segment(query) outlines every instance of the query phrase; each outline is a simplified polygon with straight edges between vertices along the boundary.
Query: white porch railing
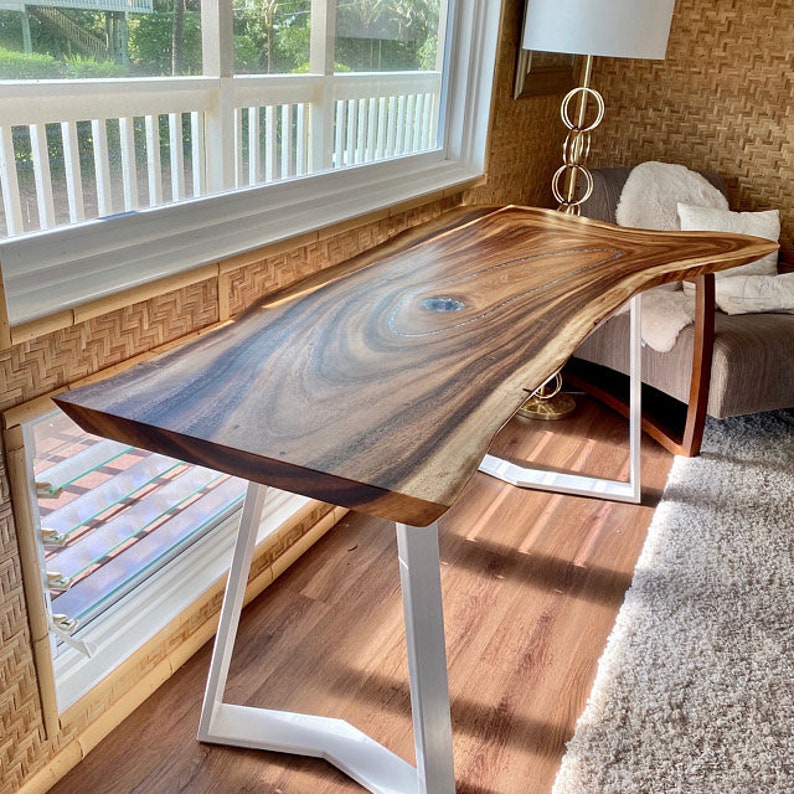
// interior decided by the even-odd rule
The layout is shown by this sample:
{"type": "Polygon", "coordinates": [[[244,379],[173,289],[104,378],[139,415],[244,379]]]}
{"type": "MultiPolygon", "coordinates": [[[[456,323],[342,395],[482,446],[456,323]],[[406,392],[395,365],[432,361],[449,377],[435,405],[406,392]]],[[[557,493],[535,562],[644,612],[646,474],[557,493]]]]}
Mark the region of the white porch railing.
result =
{"type": "Polygon", "coordinates": [[[0,236],[12,236],[179,201],[219,191],[261,184],[431,149],[436,146],[441,77],[439,72],[397,73],[172,78],[17,82],[0,82],[0,185],[3,200],[0,236]]]}

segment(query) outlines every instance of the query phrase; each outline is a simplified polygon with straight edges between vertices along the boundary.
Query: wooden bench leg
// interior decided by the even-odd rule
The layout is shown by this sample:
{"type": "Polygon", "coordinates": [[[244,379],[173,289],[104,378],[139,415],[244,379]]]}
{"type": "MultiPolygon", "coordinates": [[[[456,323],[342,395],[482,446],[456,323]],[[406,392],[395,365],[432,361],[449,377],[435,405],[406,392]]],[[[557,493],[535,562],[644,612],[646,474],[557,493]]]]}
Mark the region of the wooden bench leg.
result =
{"type": "Polygon", "coordinates": [[[690,457],[698,455],[702,444],[710,386],[715,332],[715,279],[713,273],[696,278],[696,311],[690,391],[685,425],[678,454],[690,457]]]}

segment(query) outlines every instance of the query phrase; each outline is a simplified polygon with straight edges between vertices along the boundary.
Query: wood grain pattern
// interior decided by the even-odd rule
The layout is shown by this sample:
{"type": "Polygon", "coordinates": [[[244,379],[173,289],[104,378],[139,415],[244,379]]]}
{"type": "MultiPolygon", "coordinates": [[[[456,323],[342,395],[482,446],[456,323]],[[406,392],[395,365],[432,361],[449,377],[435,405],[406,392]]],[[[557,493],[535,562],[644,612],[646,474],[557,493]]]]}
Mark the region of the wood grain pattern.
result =
{"type": "Polygon", "coordinates": [[[315,275],[275,295],[216,332],[111,379],[58,397],[57,403],[87,430],[294,492],[415,525],[428,525],[452,505],[479,463],[494,435],[519,407],[526,394],[557,370],[594,326],[639,290],[749,262],[777,248],[769,241],[726,234],[650,232],[616,227],[545,210],[505,207],[455,227],[373,261],[349,262],[315,275]]]}

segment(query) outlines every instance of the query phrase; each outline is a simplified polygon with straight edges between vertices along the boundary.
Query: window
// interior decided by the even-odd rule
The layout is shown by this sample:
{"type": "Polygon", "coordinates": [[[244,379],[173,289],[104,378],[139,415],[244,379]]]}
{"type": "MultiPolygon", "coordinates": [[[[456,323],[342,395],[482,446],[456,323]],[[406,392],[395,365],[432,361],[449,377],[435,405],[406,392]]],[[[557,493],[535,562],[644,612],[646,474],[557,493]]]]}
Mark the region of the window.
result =
{"type": "Polygon", "coordinates": [[[245,482],[222,474],[91,435],[82,430],[58,410],[30,424],[34,448],[34,470],[40,520],[40,529],[52,615],[60,616],[60,628],[68,634],[90,623],[142,582],[231,515],[241,505],[245,491],[245,482]]]}
{"type": "MultiPolygon", "coordinates": [[[[62,712],[181,613],[189,610],[227,571],[246,484],[235,478],[87,434],[56,409],[22,424],[25,476],[14,482],[14,500],[31,502],[17,531],[34,538],[33,569],[40,571],[45,624],[50,632],[49,649],[36,647],[39,675],[53,680],[56,703],[45,703],[46,709],[62,712]]],[[[272,536],[272,549],[284,541],[277,531],[284,527],[289,534],[290,521],[311,501],[306,498],[271,489],[257,542],[272,536]]]]}
{"type": "Polygon", "coordinates": [[[421,2],[421,24],[390,14],[365,14],[367,0],[317,0],[306,2],[277,3],[272,21],[262,15],[268,0],[252,0],[234,9],[230,0],[204,0],[200,9],[203,75],[182,77],[134,77],[87,80],[0,81],[0,178],[7,235],[0,248],[10,322],[16,325],[93,299],[408,199],[465,183],[483,172],[499,6],[496,0],[458,0],[453,7],[421,2]],[[271,49],[253,65],[256,34],[271,49]],[[308,41],[308,71],[278,72],[304,59],[308,41]]]}

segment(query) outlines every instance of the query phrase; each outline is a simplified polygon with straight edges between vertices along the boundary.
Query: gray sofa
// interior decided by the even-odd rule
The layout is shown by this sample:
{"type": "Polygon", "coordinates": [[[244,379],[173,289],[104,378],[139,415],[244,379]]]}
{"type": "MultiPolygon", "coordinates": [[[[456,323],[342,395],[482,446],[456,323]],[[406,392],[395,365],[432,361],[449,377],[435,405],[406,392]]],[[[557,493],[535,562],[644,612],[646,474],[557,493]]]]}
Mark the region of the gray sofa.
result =
{"type": "MultiPolygon", "coordinates": [[[[719,418],[794,407],[794,315],[781,313],[728,315],[716,310],[714,316],[714,336],[711,375],[705,409],[709,416],[719,418]]],[[[695,329],[689,325],[680,333],[672,350],[663,353],[646,346],[642,352],[643,382],[680,403],[689,402],[695,329]]],[[[580,385],[590,382],[597,383],[600,376],[609,379],[611,373],[627,373],[629,317],[625,314],[613,318],[593,333],[576,351],[571,370],[576,369],[577,361],[585,363],[579,377],[580,385]],[[609,368],[603,371],[591,365],[609,368]]],[[[595,192],[583,206],[582,215],[615,223],[615,207],[630,170],[626,167],[594,170],[595,192]]],[[[697,454],[700,442],[698,438],[695,449],[670,448],[681,454],[697,454]]],[[[722,180],[714,175],[706,174],[710,181],[725,192],[722,180]]],[[[660,410],[676,412],[675,404],[668,404],[660,410]]]]}

